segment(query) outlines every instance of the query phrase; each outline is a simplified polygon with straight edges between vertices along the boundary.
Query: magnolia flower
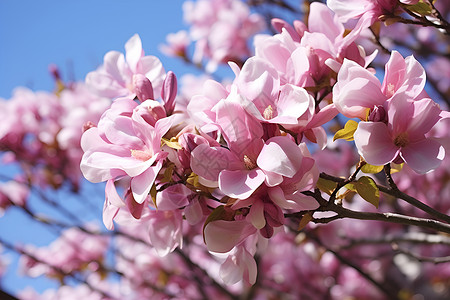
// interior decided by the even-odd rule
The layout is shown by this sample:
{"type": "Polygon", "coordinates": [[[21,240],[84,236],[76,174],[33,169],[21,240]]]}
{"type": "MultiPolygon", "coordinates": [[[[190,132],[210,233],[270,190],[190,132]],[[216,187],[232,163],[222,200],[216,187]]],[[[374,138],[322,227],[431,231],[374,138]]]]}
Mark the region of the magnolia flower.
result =
{"type": "Polygon", "coordinates": [[[404,93],[410,99],[415,99],[422,96],[423,89],[426,81],[426,75],[424,69],[414,57],[410,56],[404,59],[397,51],[393,51],[389,60],[385,68],[385,76],[382,84],[371,72],[352,61],[345,59],[343,64],[338,74],[337,81],[333,89],[333,101],[339,112],[349,118],[355,118],[366,119],[367,109],[371,109],[378,105],[382,105],[396,94],[404,93]]]}
{"type": "Polygon", "coordinates": [[[126,52],[124,57],[122,53],[115,51],[111,51],[105,54],[104,59],[104,64],[95,71],[88,73],[86,77],[86,84],[97,93],[102,96],[112,98],[129,96],[133,98],[136,94],[134,83],[133,75],[138,74],[145,75],[150,81],[153,87],[155,95],[159,95],[165,72],[161,62],[156,56],[144,56],[144,53],[139,35],[135,34],[126,42],[125,47],[126,52]]]}
{"type": "Polygon", "coordinates": [[[142,204],[146,198],[163,163],[168,153],[161,150],[161,138],[169,129],[172,123],[171,118],[162,118],[156,121],[154,127],[147,122],[144,115],[140,114],[140,108],[147,106],[146,112],[153,106],[146,101],[138,106],[134,101],[124,98],[115,101],[109,110],[105,112],[100,121],[98,127],[91,128],[84,133],[81,142],[84,153],[80,166],[85,178],[92,182],[100,182],[127,176],[131,178],[130,184],[133,197],[137,203],[142,204]]]}
{"type": "Polygon", "coordinates": [[[398,160],[403,161],[409,165],[415,172],[423,174],[428,172],[438,167],[444,156],[444,149],[439,142],[426,135],[439,120],[441,111],[438,105],[430,99],[425,99],[414,101],[406,98],[404,94],[398,94],[388,103],[387,117],[387,124],[384,122],[360,122],[357,129],[354,134],[355,143],[361,156],[370,164],[375,165],[383,165],[398,160]]]}

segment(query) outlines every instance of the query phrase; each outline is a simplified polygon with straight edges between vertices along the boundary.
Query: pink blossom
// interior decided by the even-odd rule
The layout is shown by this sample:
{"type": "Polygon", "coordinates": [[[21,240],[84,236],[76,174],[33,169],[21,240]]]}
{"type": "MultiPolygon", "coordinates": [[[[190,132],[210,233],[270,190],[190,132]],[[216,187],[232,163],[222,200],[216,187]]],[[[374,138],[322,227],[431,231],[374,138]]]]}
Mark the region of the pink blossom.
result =
{"type": "Polygon", "coordinates": [[[339,111],[348,118],[356,118],[365,119],[367,113],[367,109],[371,109],[378,105],[382,105],[396,94],[404,93],[409,99],[414,99],[420,96],[425,85],[426,77],[424,69],[414,57],[410,56],[405,59],[398,52],[393,51],[389,60],[385,68],[385,75],[382,85],[379,81],[369,70],[365,69],[356,63],[346,59],[343,64],[338,74],[337,82],[333,89],[333,101],[339,111]]]}
{"type": "Polygon", "coordinates": [[[2,215],[7,208],[12,205],[20,206],[24,207],[28,198],[29,194],[29,190],[27,186],[19,181],[12,180],[5,182],[0,182],[0,215],[2,215]]]}
{"type": "Polygon", "coordinates": [[[285,125],[287,124],[294,125],[304,124],[311,120],[314,110],[314,99],[303,88],[288,84],[280,87],[280,82],[277,71],[273,66],[262,59],[257,57],[253,57],[246,61],[246,62],[235,80],[239,93],[243,96],[242,101],[242,105],[246,110],[260,121],[285,125]]]}
{"type": "Polygon", "coordinates": [[[398,94],[390,100],[387,111],[388,117],[388,123],[380,122],[360,122],[354,136],[356,145],[360,154],[369,164],[378,165],[383,165],[396,160],[404,161],[415,171],[422,174],[430,171],[438,167],[444,156],[444,150],[440,143],[433,139],[425,136],[439,120],[441,111],[438,105],[430,99],[425,99],[414,101],[409,99],[403,94],[398,94]]]}
{"type": "Polygon", "coordinates": [[[163,160],[167,157],[168,153],[161,150],[161,138],[169,129],[171,125],[171,118],[161,118],[152,127],[138,112],[142,106],[147,105],[147,101],[138,106],[134,101],[124,98],[115,101],[109,110],[104,113],[97,128],[91,128],[84,133],[82,139],[82,147],[85,152],[80,166],[84,176],[92,182],[99,182],[111,179],[117,179],[124,176],[132,177],[130,185],[133,197],[137,203],[143,203],[149,192],[157,174],[161,168],[163,160]]]}
{"type": "Polygon", "coordinates": [[[155,95],[159,95],[163,79],[165,74],[164,69],[159,59],[154,56],[144,56],[144,52],[142,48],[142,44],[139,36],[135,34],[126,42],[125,47],[126,52],[125,55],[116,51],[111,51],[105,54],[104,59],[104,64],[95,71],[88,73],[86,77],[86,84],[99,95],[110,98],[124,97],[127,96],[133,97],[136,93],[132,75],[139,74],[145,75],[150,81],[153,87],[155,95]]]}
{"type": "MultiPolygon", "coordinates": [[[[398,6],[398,2],[390,0],[327,0],[327,6],[336,13],[336,14],[342,22],[346,22],[351,19],[362,18],[370,20],[370,25],[374,23],[378,18],[380,16],[384,14],[392,14],[398,6]]],[[[410,1],[400,1],[403,2],[412,2],[410,1]]]]}
{"type": "Polygon", "coordinates": [[[229,61],[241,61],[251,54],[247,44],[247,40],[256,33],[264,29],[265,25],[261,16],[257,14],[251,14],[249,8],[245,3],[235,0],[200,0],[195,2],[191,1],[187,1],[183,4],[184,18],[187,23],[191,25],[190,32],[191,39],[196,42],[193,62],[199,63],[205,58],[210,59],[206,67],[209,72],[214,72],[220,63],[226,63],[229,61]]]}
{"type": "Polygon", "coordinates": [[[191,41],[189,37],[188,32],[184,30],[181,30],[176,33],[171,33],[167,35],[166,40],[167,44],[161,45],[160,48],[161,52],[168,56],[172,56],[177,57],[177,56],[184,57],[186,56],[186,51],[191,41]]]}

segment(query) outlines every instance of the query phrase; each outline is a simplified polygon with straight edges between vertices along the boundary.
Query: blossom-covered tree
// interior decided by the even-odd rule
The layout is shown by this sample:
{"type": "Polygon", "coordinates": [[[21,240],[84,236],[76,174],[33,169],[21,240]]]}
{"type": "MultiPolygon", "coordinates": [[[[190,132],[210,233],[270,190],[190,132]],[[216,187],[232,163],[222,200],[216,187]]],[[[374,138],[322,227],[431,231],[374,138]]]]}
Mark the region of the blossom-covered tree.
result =
{"type": "MultiPolygon", "coordinates": [[[[4,214],[13,206],[59,235],[49,246],[15,244],[0,237],[1,249],[20,253],[20,271],[31,277],[46,276],[60,282],[60,287],[40,294],[31,288],[6,297],[30,299],[449,299],[450,207],[450,148],[449,75],[443,64],[448,64],[449,5],[443,1],[305,1],[300,7],[287,1],[187,0],[183,7],[189,30],[169,35],[162,51],[204,71],[204,75],[177,75],[176,70],[166,72],[158,57],[145,54],[138,33],[125,42],[125,53],[106,52],[102,66],[87,74],[84,82],[64,82],[53,68],[57,90],[52,93],[18,89],[10,100],[2,100],[0,112],[5,125],[0,128],[0,146],[3,162],[19,166],[21,174],[13,178],[1,173],[0,208],[4,214]],[[90,202],[103,203],[102,226],[86,222],[53,196],[68,187],[70,195],[84,201],[86,213],[90,202]],[[53,207],[63,218],[44,216],[30,203],[37,199],[53,207]],[[101,199],[85,192],[103,182],[101,199]],[[425,29],[428,52],[417,49],[425,39],[413,32],[425,29]],[[221,68],[230,68],[232,78],[217,80],[221,68]]],[[[8,262],[0,256],[0,277],[8,262]]]]}

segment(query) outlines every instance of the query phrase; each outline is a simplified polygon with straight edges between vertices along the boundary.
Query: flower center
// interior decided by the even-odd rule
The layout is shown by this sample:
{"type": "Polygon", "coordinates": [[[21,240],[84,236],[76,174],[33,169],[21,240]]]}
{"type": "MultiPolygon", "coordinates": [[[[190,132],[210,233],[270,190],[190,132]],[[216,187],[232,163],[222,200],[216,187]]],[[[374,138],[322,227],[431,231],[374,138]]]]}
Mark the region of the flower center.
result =
{"type": "Polygon", "coordinates": [[[251,158],[246,155],[244,155],[244,159],[243,157],[245,167],[249,170],[255,169],[257,166],[256,162],[251,158]]]}
{"type": "Polygon", "coordinates": [[[385,95],[389,98],[393,96],[395,92],[395,86],[391,83],[390,82],[387,86],[387,95],[385,95]]]}
{"type": "Polygon", "coordinates": [[[400,147],[404,147],[408,145],[409,143],[409,138],[407,133],[405,132],[403,133],[401,133],[395,137],[394,142],[395,146],[400,147]]]}
{"type": "Polygon", "coordinates": [[[145,161],[149,160],[152,156],[152,154],[141,150],[130,150],[131,152],[131,156],[138,160],[145,161]]]}
{"type": "Polygon", "coordinates": [[[268,105],[264,111],[263,114],[264,119],[269,120],[273,118],[273,113],[274,111],[271,105],[268,105]]]}

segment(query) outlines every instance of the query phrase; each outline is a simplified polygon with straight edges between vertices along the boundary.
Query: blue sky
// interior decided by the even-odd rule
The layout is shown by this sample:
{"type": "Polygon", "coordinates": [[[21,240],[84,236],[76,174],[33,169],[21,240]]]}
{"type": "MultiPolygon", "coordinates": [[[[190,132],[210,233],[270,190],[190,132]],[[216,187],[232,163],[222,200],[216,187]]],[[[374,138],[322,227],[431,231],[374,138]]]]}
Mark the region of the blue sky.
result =
{"type": "MultiPolygon", "coordinates": [[[[142,40],[145,54],[159,56],[166,70],[173,70],[178,75],[190,70],[181,61],[163,56],[157,47],[165,41],[166,34],[183,29],[185,25],[182,20],[182,0],[159,1],[149,0],[79,0],[75,1],[61,0],[28,1],[20,0],[0,0],[0,98],[7,99],[11,97],[13,89],[18,86],[25,86],[34,90],[44,90],[51,91],[54,87],[54,83],[48,71],[48,66],[53,63],[59,67],[64,80],[84,80],[85,75],[96,68],[102,63],[104,54],[113,49],[124,53],[124,44],[133,34],[138,33],[142,40]]],[[[16,209],[12,209],[0,221],[0,237],[12,241],[17,240],[42,246],[47,244],[55,237],[35,222],[26,217],[16,209]]],[[[1,287],[11,292],[15,292],[29,285],[41,292],[45,289],[56,285],[44,280],[31,280],[17,275],[17,256],[9,253],[12,262],[9,273],[1,280],[1,287]]],[[[64,198],[66,206],[71,200],[70,209],[80,209],[79,203],[73,203],[78,200],[68,199],[61,193],[55,197],[64,198]]],[[[103,195],[98,196],[98,219],[101,220],[101,208],[103,204],[103,195]]],[[[1,166],[1,174],[7,175],[14,170],[1,166]]],[[[96,190],[102,194],[102,187],[96,190]]]]}
{"type": "Polygon", "coordinates": [[[184,65],[175,59],[163,57],[157,46],[164,41],[167,34],[181,29],[184,25],[182,19],[182,0],[159,1],[149,0],[79,0],[75,1],[61,0],[28,1],[20,0],[8,1],[0,0],[0,98],[10,98],[15,86],[26,86],[35,90],[51,90],[54,86],[47,70],[50,63],[54,63],[61,68],[64,79],[82,80],[87,73],[101,64],[104,54],[110,50],[124,51],[123,45],[135,32],[141,36],[145,53],[159,56],[167,70],[178,69],[184,65]]]}

